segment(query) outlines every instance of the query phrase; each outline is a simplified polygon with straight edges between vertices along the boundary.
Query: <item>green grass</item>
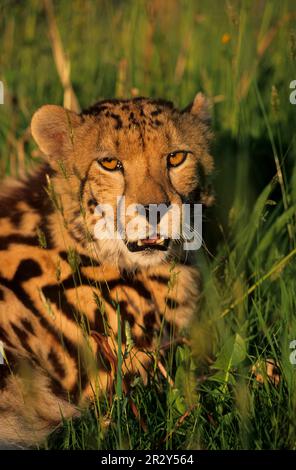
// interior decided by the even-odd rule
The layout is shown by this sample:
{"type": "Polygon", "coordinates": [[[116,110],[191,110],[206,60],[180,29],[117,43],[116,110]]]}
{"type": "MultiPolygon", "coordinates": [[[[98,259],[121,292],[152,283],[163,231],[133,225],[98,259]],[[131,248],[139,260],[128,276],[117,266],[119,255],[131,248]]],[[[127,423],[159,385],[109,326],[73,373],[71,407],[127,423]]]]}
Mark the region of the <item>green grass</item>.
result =
{"type": "MultiPolygon", "coordinates": [[[[104,397],[79,420],[67,423],[48,440],[47,448],[78,449],[114,449],[119,447],[139,449],[296,449],[296,367],[290,363],[290,342],[296,338],[296,261],[295,228],[296,181],[295,145],[296,107],[289,103],[289,84],[296,76],[296,47],[295,6],[293,1],[194,1],[187,0],[153,1],[135,0],[123,1],[61,0],[55,2],[55,13],[63,44],[70,60],[72,84],[82,107],[106,97],[129,97],[135,87],[140,94],[170,99],[181,107],[187,105],[200,89],[213,99],[214,154],[216,166],[213,182],[216,192],[216,206],[206,214],[204,239],[208,249],[197,253],[197,262],[202,272],[204,283],[202,298],[190,336],[190,345],[179,346],[168,353],[166,367],[175,384],[173,388],[156,368],[146,388],[139,379],[133,384],[131,396],[147,428],[145,432],[132,412],[127,397],[123,396],[119,375],[115,397],[111,405],[104,397]],[[278,364],[280,380],[277,386],[265,376],[261,385],[251,373],[252,366],[271,359],[278,364]]],[[[48,28],[42,1],[15,2],[2,0],[0,20],[1,55],[0,60],[0,77],[6,88],[5,105],[0,108],[0,174],[18,175],[21,170],[28,169],[38,161],[33,142],[23,137],[34,111],[43,103],[63,103],[63,90],[56,71],[48,35],[48,28]]]]}

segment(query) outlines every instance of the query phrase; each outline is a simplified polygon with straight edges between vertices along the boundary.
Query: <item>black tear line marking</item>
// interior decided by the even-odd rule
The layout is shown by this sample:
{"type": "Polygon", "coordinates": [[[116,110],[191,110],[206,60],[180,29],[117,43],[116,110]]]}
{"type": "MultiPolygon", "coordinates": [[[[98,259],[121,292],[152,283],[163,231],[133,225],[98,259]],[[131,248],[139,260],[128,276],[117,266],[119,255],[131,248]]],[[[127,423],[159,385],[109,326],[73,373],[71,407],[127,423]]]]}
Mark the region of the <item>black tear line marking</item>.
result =
{"type": "Polygon", "coordinates": [[[81,202],[83,201],[83,194],[86,183],[88,179],[89,173],[93,163],[95,162],[93,161],[91,161],[90,164],[89,164],[85,174],[80,180],[80,184],[78,192],[78,201],[81,202]]]}

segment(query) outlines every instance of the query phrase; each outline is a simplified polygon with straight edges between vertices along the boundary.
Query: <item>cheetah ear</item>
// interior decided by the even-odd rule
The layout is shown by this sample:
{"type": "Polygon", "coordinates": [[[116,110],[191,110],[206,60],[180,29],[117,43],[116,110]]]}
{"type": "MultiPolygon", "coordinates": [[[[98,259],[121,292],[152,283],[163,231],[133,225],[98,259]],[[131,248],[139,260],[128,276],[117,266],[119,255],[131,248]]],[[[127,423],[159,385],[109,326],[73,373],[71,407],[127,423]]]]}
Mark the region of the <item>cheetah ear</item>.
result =
{"type": "Polygon", "coordinates": [[[46,155],[54,157],[60,157],[73,149],[75,130],[81,123],[81,119],[80,116],[73,112],[56,105],[44,105],[34,113],[31,123],[31,132],[34,139],[42,152],[46,155]]]}
{"type": "Polygon", "coordinates": [[[200,93],[197,93],[192,103],[183,110],[183,112],[188,112],[194,115],[199,118],[199,120],[208,125],[211,123],[211,105],[210,101],[203,93],[199,92],[200,93]]]}

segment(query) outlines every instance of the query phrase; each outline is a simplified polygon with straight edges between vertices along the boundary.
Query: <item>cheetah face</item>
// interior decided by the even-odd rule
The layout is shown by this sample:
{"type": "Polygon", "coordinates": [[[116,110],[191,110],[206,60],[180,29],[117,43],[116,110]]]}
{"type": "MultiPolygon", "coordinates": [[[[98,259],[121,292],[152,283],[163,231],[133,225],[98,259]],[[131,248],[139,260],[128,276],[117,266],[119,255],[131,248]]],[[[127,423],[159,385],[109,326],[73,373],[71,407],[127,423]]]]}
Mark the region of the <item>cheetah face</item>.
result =
{"type": "Polygon", "coordinates": [[[165,262],[178,255],[182,247],[181,223],[185,204],[199,203],[208,204],[212,201],[206,189],[206,178],[213,168],[212,158],[208,152],[209,137],[207,102],[203,95],[199,94],[187,109],[179,112],[170,102],[140,98],[129,100],[113,100],[100,102],[78,115],[57,106],[47,105],[36,112],[32,121],[32,133],[41,150],[47,155],[50,163],[56,173],[55,186],[63,205],[63,213],[71,236],[84,247],[95,246],[99,258],[129,269],[151,266],[165,262]]]}

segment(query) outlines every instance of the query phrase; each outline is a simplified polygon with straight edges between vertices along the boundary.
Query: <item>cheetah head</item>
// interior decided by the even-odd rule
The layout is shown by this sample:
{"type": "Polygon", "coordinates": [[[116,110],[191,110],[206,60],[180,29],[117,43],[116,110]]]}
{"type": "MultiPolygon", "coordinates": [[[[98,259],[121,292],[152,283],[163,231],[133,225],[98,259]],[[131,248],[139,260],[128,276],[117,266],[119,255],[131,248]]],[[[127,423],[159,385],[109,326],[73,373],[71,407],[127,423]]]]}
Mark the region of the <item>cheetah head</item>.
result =
{"type": "Polygon", "coordinates": [[[40,149],[46,156],[54,172],[53,186],[61,205],[60,209],[71,237],[85,250],[92,247],[101,261],[108,261],[126,269],[135,269],[167,262],[182,251],[181,223],[184,205],[196,203],[210,205],[212,198],[207,185],[207,176],[213,171],[213,160],[209,153],[210,136],[208,102],[200,92],[188,107],[181,111],[175,108],[171,102],[142,98],[126,100],[108,100],[102,101],[78,114],[54,105],[45,105],[34,114],[31,125],[32,134],[40,149]]]}

